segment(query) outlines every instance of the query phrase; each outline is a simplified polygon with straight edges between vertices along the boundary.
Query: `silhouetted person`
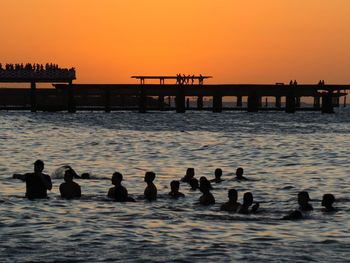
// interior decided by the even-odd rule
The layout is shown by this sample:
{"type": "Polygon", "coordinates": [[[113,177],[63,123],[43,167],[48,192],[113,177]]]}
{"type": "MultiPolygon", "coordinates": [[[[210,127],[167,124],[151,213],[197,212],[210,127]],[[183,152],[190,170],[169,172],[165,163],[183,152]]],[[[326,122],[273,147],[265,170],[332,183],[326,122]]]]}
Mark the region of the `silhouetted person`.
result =
{"type": "Polygon", "coordinates": [[[199,184],[201,189],[201,185],[204,183],[207,183],[210,190],[214,189],[213,188],[209,180],[206,180],[208,179],[204,176],[202,176],[201,178],[200,176],[199,184]]]}
{"type": "Polygon", "coordinates": [[[222,170],[221,168],[217,168],[216,170],[215,168],[214,176],[215,174],[215,178],[211,180],[211,182],[220,183],[225,180],[221,179],[222,174],[222,170]]]}
{"type": "Polygon", "coordinates": [[[25,195],[28,199],[32,199],[47,198],[47,190],[51,190],[52,188],[52,184],[51,179],[49,175],[43,173],[44,167],[44,162],[40,160],[36,160],[34,164],[34,173],[19,174],[15,174],[14,173],[13,178],[20,179],[26,182],[26,195],[25,195]]]}
{"type": "Polygon", "coordinates": [[[179,192],[180,184],[180,183],[181,182],[173,180],[175,181],[171,181],[170,185],[171,189],[171,192],[169,192],[169,196],[171,196],[173,198],[185,197],[185,195],[183,193],[179,192]]]}
{"type": "Polygon", "coordinates": [[[237,211],[241,204],[238,201],[237,203],[238,194],[236,190],[235,189],[231,189],[228,191],[228,195],[229,201],[221,205],[221,206],[220,210],[224,211],[235,212],[237,211]]]}
{"type": "Polygon", "coordinates": [[[236,169],[236,180],[247,180],[249,179],[243,176],[244,171],[243,168],[240,167],[236,169]]]}
{"type": "Polygon", "coordinates": [[[239,211],[240,214],[245,214],[256,213],[259,207],[259,203],[256,203],[249,211],[249,207],[253,204],[253,196],[251,192],[246,192],[243,197],[243,203],[239,211]]]}
{"type": "Polygon", "coordinates": [[[82,173],[80,177],[82,179],[90,179],[90,177],[91,177],[89,173],[82,173]]]}
{"type": "Polygon", "coordinates": [[[283,217],[282,219],[285,220],[294,220],[303,219],[303,217],[302,213],[298,210],[295,210],[293,211],[289,214],[288,215],[283,217]]]}
{"type": "Polygon", "coordinates": [[[302,211],[312,211],[313,209],[312,205],[310,204],[309,203],[310,200],[308,192],[304,191],[298,193],[298,199],[299,209],[302,211]]]}
{"type": "Polygon", "coordinates": [[[296,80],[294,80],[293,85],[296,86],[298,85],[296,84],[298,84],[296,80]]]}
{"type": "Polygon", "coordinates": [[[196,178],[192,178],[189,182],[189,183],[191,187],[191,189],[189,190],[195,191],[195,190],[199,189],[199,183],[197,179],[196,178]]]}
{"type": "Polygon", "coordinates": [[[200,190],[202,193],[202,195],[199,200],[199,203],[202,205],[208,206],[209,205],[215,204],[215,200],[214,196],[210,193],[210,182],[207,180],[202,180],[200,184],[200,190]]]}
{"type": "Polygon", "coordinates": [[[121,173],[117,172],[114,172],[111,180],[114,187],[110,188],[108,192],[108,197],[114,200],[114,201],[121,202],[134,201],[134,199],[128,196],[128,192],[127,190],[121,183],[123,180],[123,176],[121,173]]]}
{"type": "Polygon", "coordinates": [[[80,198],[81,196],[81,190],[80,185],[73,181],[75,171],[71,169],[67,169],[69,170],[66,170],[64,176],[64,180],[65,182],[61,184],[59,188],[60,192],[62,198],[71,199],[76,198],[80,198]]]}
{"type": "Polygon", "coordinates": [[[194,168],[187,168],[185,176],[180,180],[183,182],[189,183],[192,178],[194,178],[195,174],[195,172],[194,168]]]}
{"type": "Polygon", "coordinates": [[[156,176],[154,172],[146,172],[145,175],[144,180],[147,184],[147,188],[146,186],[144,193],[144,196],[146,200],[153,201],[157,199],[157,189],[153,182],[156,176]]]}
{"type": "Polygon", "coordinates": [[[325,208],[321,210],[325,212],[335,212],[336,210],[337,209],[333,207],[333,203],[335,202],[335,198],[333,194],[326,194],[324,195],[323,196],[322,203],[321,203],[325,208]]]}

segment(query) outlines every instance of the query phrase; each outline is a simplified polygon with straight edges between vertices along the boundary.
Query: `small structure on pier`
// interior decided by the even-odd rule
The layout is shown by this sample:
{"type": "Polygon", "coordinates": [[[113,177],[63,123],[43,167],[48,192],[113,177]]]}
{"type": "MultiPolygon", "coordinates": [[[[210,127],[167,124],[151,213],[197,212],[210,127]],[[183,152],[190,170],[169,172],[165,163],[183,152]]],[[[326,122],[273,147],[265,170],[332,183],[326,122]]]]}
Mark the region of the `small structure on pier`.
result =
{"type": "Polygon", "coordinates": [[[140,84],[143,85],[145,84],[145,80],[159,80],[160,85],[164,85],[166,80],[176,80],[176,84],[185,85],[189,85],[189,84],[193,85],[195,84],[202,85],[204,84],[204,80],[207,79],[212,78],[212,76],[208,76],[196,75],[184,75],[179,74],[175,76],[134,76],[130,77],[132,78],[140,80],[140,84]]]}

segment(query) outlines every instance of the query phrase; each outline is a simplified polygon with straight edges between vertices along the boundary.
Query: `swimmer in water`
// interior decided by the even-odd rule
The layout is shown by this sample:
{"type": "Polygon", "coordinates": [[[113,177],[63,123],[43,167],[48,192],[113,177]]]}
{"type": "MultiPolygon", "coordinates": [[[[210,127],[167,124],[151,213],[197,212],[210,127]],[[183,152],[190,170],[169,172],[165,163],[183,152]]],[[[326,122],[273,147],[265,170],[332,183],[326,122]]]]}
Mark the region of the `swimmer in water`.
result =
{"type": "Polygon", "coordinates": [[[202,192],[202,196],[200,197],[199,202],[200,204],[206,206],[210,205],[215,204],[215,200],[214,196],[210,193],[210,182],[207,180],[202,180],[200,184],[200,191],[202,192]]]}
{"type": "Polygon", "coordinates": [[[238,167],[240,168],[237,168],[236,173],[236,178],[234,179],[239,180],[249,180],[249,179],[243,176],[244,171],[242,167],[238,167]]]}
{"type": "Polygon", "coordinates": [[[333,207],[333,203],[335,202],[335,198],[333,194],[326,194],[324,195],[323,196],[322,203],[321,203],[325,208],[322,209],[323,212],[333,212],[337,211],[337,209],[333,207]]]}
{"type": "Polygon", "coordinates": [[[114,187],[110,188],[108,192],[108,197],[112,199],[117,202],[126,202],[130,201],[132,202],[136,201],[132,198],[128,196],[128,192],[127,190],[121,183],[123,179],[123,175],[121,173],[117,172],[114,172],[111,180],[114,187]]]}
{"type": "Polygon", "coordinates": [[[312,211],[313,209],[312,205],[310,204],[309,203],[310,200],[308,192],[304,191],[298,193],[298,202],[300,211],[304,212],[308,211],[312,211]]]}
{"type": "Polygon", "coordinates": [[[144,195],[145,199],[149,201],[155,201],[157,198],[157,189],[153,182],[156,176],[154,172],[146,172],[145,174],[144,181],[147,183],[147,187],[145,188],[144,195]]]}
{"type": "Polygon", "coordinates": [[[66,169],[64,176],[64,180],[65,182],[61,184],[59,188],[60,192],[62,198],[70,199],[79,198],[81,197],[81,190],[80,185],[73,181],[74,176],[74,172],[72,169],[68,169],[67,171],[66,169]]]}
{"type": "Polygon", "coordinates": [[[225,180],[221,179],[222,175],[222,169],[220,168],[216,168],[214,174],[215,174],[215,178],[210,181],[216,183],[220,183],[225,180]]]}
{"type": "Polygon", "coordinates": [[[189,183],[191,187],[192,188],[189,190],[193,191],[197,191],[195,190],[199,189],[199,184],[197,179],[196,178],[192,178],[189,182],[189,183]]]}
{"type": "Polygon", "coordinates": [[[213,188],[209,180],[204,176],[202,176],[201,178],[200,176],[199,184],[201,189],[201,185],[204,183],[202,182],[206,182],[207,183],[210,190],[214,189],[213,188]]]}
{"type": "Polygon", "coordinates": [[[185,196],[183,193],[179,192],[180,184],[180,183],[181,182],[173,180],[175,181],[171,181],[170,185],[171,187],[171,192],[169,192],[169,196],[175,199],[182,197],[186,197],[185,196]]]}
{"type": "Polygon", "coordinates": [[[189,183],[192,178],[194,178],[195,174],[195,172],[194,168],[187,168],[186,173],[186,174],[181,180],[182,182],[189,183]]]}
{"type": "Polygon", "coordinates": [[[239,208],[239,213],[241,214],[245,214],[256,213],[259,207],[260,206],[258,202],[254,204],[250,211],[249,208],[253,203],[253,196],[251,192],[246,192],[243,197],[243,205],[242,203],[240,210],[239,208]]]}
{"type": "Polygon", "coordinates": [[[40,160],[36,160],[34,164],[34,173],[18,174],[14,174],[12,178],[19,179],[26,182],[26,195],[25,193],[26,198],[31,199],[36,199],[47,198],[47,190],[51,191],[52,187],[52,184],[51,179],[49,175],[43,173],[44,167],[44,162],[40,160]]]}
{"type": "Polygon", "coordinates": [[[229,201],[223,204],[222,205],[220,209],[221,211],[236,212],[241,205],[238,201],[237,203],[238,195],[238,194],[236,190],[235,189],[231,189],[228,191],[228,195],[229,201]]]}
{"type": "Polygon", "coordinates": [[[296,220],[303,219],[303,217],[302,213],[298,210],[295,210],[289,214],[288,215],[283,217],[282,219],[285,220],[296,220]]]}

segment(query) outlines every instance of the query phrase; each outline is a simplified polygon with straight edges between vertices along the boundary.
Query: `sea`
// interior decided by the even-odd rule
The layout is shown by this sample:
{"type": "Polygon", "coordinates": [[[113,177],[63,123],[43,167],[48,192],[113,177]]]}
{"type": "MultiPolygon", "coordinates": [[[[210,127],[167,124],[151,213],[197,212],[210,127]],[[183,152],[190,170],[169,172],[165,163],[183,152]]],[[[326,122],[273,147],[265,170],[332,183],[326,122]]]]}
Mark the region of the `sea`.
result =
{"type": "Polygon", "coordinates": [[[336,114],[322,114],[318,112],[299,112],[292,114],[277,112],[250,113],[244,112],[228,112],[218,113],[190,111],[180,115],[173,112],[149,112],[145,114],[134,112],[121,112],[103,113],[99,112],[57,113],[0,112],[0,262],[350,262],[350,107],[336,109],[336,114]],[[194,167],[196,179],[203,176],[213,180],[215,168],[222,168],[224,181],[218,184],[213,183],[212,193],[216,201],[215,205],[204,207],[198,204],[200,191],[190,191],[188,184],[182,183],[179,190],[185,194],[185,198],[175,200],[168,197],[170,181],[182,178],[189,167],[194,167]],[[25,199],[25,183],[11,177],[15,173],[33,172],[33,162],[38,159],[45,161],[45,173],[52,176],[53,186],[48,199],[32,201],[25,199]],[[76,179],[82,189],[82,198],[78,200],[65,200],[60,198],[59,185],[64,181],[57,171],[62,165],[70,165],[80,174],[86,172],[91,174],[91,180],[76,179]],[[228,189],[237,189],[240,203],[245,192],[252,192],[260,207],[256,214],[244,215],[220,211],[220,205],[227,201],[228,189]],[[106,197],[111,184],[111,176],[117,170],[124,175],[123,184],[137,201],[133,203],[116,203],[106,197]],[[280,220],[285,215],[297,208],[297,194],[301,191],[308,191],[314,209],[301,220],[280,220]],[[145,171],[154,171],[156,175],[155,183],[158,189],[158,200],[153,202],[143,200],[145,171]],[[336,199],[335,206],[338,210],[334,213],[324,213],[321,209],[322,196],[327,193],[333,193],[336,199]],[[235,172],[238,167],[244,167],[244,174],[250,181],[235,181],[235,172]]]}

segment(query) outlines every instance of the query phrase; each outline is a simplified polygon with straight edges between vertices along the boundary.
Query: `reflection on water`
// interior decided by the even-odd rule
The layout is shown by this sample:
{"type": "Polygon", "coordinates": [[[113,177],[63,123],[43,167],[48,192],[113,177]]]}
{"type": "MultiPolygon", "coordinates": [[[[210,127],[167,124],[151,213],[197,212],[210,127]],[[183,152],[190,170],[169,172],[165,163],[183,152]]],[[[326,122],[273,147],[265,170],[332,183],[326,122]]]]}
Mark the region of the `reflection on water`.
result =
{"type": "Polygon", "coordinates": [[[334,115],[322,115],[318,113],[300,113],[289,115],[282,113],[224,113],[220,114],[189,112],[185,114],[163,113],[138,114],[134,113],[79,113],[75,114],[55,113],[12,113],[0,112],[0,140],[1,144],[0,163],[0,218],[0,258],[4,261],[23,261],[106,262],[119,260],[135,262],[154,261],[251,261],[266,262],[287,260],[292,262],[313,261],[347,262],[350,250],[349,187],[350,111],[344,109],[334,115]],[[80,200],[66,201],[59,198],[58,187],[62,180],[56,178],[49,200],[29,201],[23,198],[25,185],[21,182],[10,178],[13,173],[20,173],[32,170],[33,160],[40,158],[46,162],[45,172],[50,173],[63,164],[71,164],[79,173],[90,172],[96,179],[79,181],[84,197],[80,200]],[[209,208],[199,207],[196,203],[201,194],[189,191],[189,187],[182,185],[180,190],[186,195],[185,199],[175,201],[167,197],[170,181],[183,176],[187,167],[196,167],[196,177],[205,176],[212,178],[215,168],[222,167],[224,182],[213,187],[217,204],[209,208]],[[116,169],[124,174],[124,184],[136,199],[144,192],[143,176],[145,171],[152,170],[157,173],[156,183],[160,196],[157,202],[149,203],[139,200],[135,203],[120,204],[105,200],[111,176],[116,169]],[[241,200],[245,191],[252,191],[256,201],[261,202],[261,213],[249,216],[219,212],[220,205],[227,200],[227,191],[230,187],[237,189],[241,200]],[[296,193],[301,190],[309,191],[315,211],[305,220],[292,222],[280,221],[281,217],[296,207],[296,193]],[[319,209],[323,193],[334,193],[339,200],[336,205],[341,210],[334,215],[323,215],[319,209]],[[244,167],[246,176],[257,181],[239,182],[231,180],[238,165],[244,167]]]}

